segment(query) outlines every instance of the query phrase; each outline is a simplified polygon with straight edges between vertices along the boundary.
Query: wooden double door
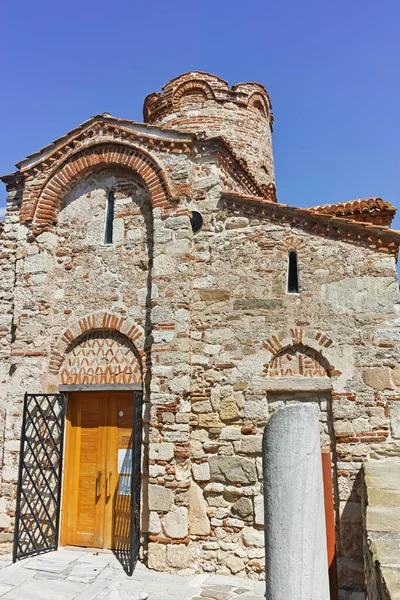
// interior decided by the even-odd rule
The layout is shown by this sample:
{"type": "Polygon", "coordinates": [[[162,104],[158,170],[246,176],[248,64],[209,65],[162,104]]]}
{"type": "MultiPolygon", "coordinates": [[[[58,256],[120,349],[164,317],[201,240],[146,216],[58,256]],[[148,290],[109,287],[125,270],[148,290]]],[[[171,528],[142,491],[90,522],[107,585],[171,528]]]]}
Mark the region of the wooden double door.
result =
{"type": "Polygon", "coordinates": [[[65,545],[72,545],[121,550],[130,550],[132,453],[133,409],[133,391],[98,392],[97,391],[68,393],[68,397],[64,479],[63,491],[61,543],[65,545]]]}

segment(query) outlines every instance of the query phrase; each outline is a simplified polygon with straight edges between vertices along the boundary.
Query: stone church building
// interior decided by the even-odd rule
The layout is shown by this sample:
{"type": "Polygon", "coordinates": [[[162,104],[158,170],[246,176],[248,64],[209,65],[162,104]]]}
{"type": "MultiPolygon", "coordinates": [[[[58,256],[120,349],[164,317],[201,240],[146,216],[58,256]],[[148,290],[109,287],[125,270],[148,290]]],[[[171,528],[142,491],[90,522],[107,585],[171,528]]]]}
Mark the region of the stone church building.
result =
{"type": "Polygon", "coordinates": [[[8,190],[7,210],[1,236],[1,353],[0,438],[1,454],[0,551],[17,559],[65,544],[127,551],[132,569],[137,556],[153,569],[180,573],[211,572],[263,579],[264,549],[261,444],[263,430],[271,412],[290,402],[312,402],[319,408],[322,446],[331,446],[339,582],[343,590],[363,590],[364,582],[360,493],[362,462],[369,456],[400,455],[400,306],[396,265],[400,233],[389,228],[396,208],[377,197],[304,209],[277,202],[272,145],[273,117],[269,95],[260,83],[240,83],[230,87],[221,77],[192,71],[174,79],[144,100],[144,123],[99,114],[20,162],[15,173],[1,177],[8,190]]]}

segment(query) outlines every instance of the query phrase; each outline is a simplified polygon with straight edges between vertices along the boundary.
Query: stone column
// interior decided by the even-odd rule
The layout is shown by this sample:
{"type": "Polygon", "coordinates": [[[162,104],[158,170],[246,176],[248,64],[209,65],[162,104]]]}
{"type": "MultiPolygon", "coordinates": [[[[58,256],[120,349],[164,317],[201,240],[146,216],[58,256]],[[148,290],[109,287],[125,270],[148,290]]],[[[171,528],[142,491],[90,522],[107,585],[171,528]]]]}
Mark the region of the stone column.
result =
{"type": "Polygon", "coordinates": [[[282,408],[273,414],[264,432],[263,460],[265,511],[266,578],[266,600],[329,600],[329,586],[324,507],[320,441],[319,423],[316,407],[310,404],[298,404],[282,408]]]}

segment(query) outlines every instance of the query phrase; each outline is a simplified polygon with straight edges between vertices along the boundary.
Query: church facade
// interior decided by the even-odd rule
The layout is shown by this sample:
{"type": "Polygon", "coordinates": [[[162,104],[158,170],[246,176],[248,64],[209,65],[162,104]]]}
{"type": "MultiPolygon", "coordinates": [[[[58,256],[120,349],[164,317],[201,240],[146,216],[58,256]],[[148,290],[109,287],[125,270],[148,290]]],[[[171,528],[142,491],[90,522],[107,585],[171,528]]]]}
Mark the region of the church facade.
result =
{"type": "Polygon", "coordinates": [[[8,189],[7,211],[1,237],[1,353],[0,438],[1,454],[0,551],[20,558],[57,544],[128,549],[152,568],[172,572],[213,572],[263,578],[264,548],[261,443],[265,423],[276,408],[295,402],[313,402],[319,409],[322,446],[331,446],[339,582],[343,590],[363,590],[364,584],[360,491],[363,461],[369,456],[400,455],[400,306],[396,265],[400,233],[389,228],[396,209],[378,197],[300,210],[277,202],[271,138],[273,119],[270,99],[262,84],[244,83],[229,87],[226,81],[207,73],[192,72],[178,76],[144,101],[144,124],[99,114],[18,164],[16,172],[1,178],[8,189]]]}

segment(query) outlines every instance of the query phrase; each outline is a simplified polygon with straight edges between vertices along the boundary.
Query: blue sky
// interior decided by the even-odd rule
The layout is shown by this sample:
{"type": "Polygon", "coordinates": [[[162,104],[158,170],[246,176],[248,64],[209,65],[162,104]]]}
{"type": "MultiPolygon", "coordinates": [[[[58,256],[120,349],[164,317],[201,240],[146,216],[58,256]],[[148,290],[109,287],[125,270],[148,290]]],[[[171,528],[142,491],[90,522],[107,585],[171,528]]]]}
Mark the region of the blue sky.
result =
{"type": "MultiPolygon", "coordinates": [[[[283,203],[306,206],[378,195],[398,207],[400,199],[400,67],[400,2],[396,0],[338,0],[331,2],[316,0],[206,0],[199,2],[176,0],[145,2],[134,0],[87,0],[60,2],[45,0],[27,1],[3,0],[0,9],[0,53],[1,75],[0,116],[0,174],[12,172],[15,163],[68,131],[92,115],[107,111],[116,116],[141,121],[144,97],[181,72],[197,69],[214,73],[234,84],[243,81],[261,81],[269,91],[275,116],[274,145],[278,200],[283,203]]],[[[1,184],[0,205],[4,207],[6,192],[1,184]]],[[[393,226],[400,230],[400,213],[393,226]]]]}

